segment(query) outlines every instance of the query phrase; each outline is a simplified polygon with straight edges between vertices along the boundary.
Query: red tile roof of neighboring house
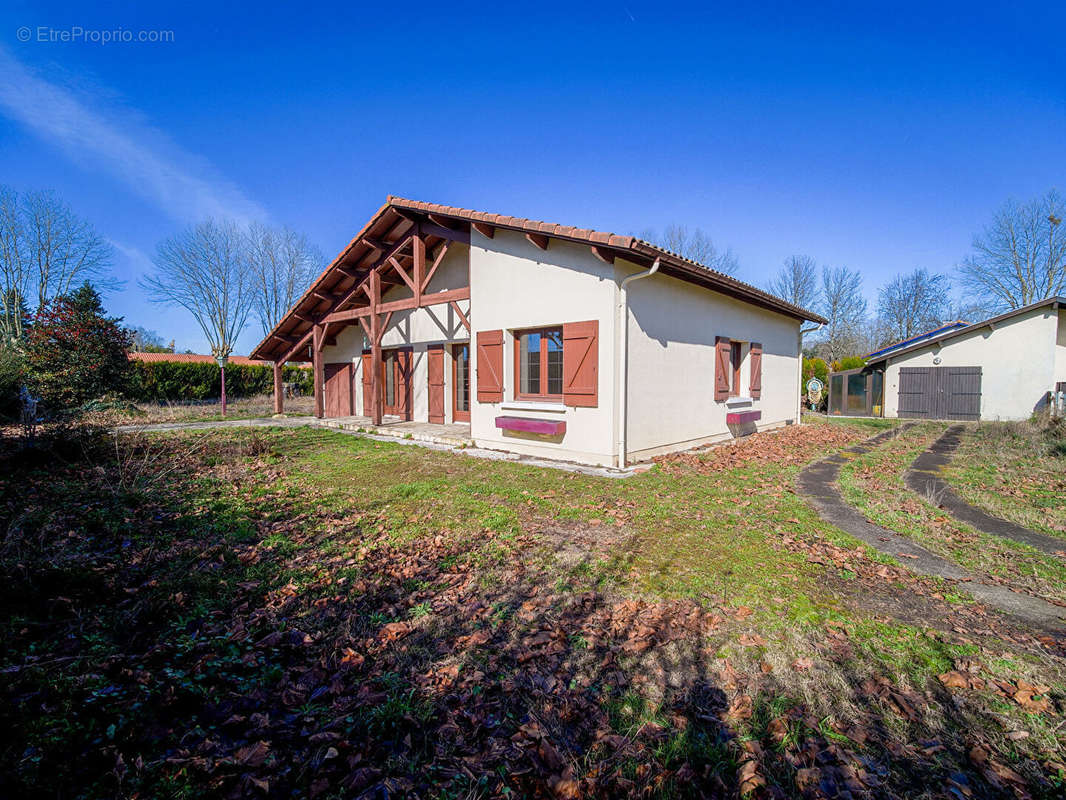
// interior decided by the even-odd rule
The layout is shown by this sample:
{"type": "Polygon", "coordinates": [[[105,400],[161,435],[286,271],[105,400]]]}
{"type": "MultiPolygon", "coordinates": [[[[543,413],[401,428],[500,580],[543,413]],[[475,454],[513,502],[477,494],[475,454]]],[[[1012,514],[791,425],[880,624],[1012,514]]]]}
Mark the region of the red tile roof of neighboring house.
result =
{"type": "Polygon", "coordinates": [[[446,218],[470,225],[482,225],[582,243],[623,257],[640,265],[650,265],[656,258],[661,260],[660,272],[798,319],[825,323],[824,318],[744,282],[638,238],[587,229],[400,198],[390,195],[385,203],[341,252],[251,354],[276,359],[298,344],[306,343],[312,324],[311,320],[325,311],[320,306],[329,302],[334,289],[348,293],[363,280],[381,241],[388,241],[387,234],[397,232],[399,240],[413,224],[412,220],[421,217],[446,218]]]}
{"type": "MultiPolygon", "coordinates": [[[[216,363],[215,356],[200,354],[178,353],[130,352],[128,356],[130,360],[149,362],[196,363],[216,363]]],[[[227,364],[234,365],[271,366],[273,362],[263,360],[258,360],[245,356],[230,356],[227,364]]]]}

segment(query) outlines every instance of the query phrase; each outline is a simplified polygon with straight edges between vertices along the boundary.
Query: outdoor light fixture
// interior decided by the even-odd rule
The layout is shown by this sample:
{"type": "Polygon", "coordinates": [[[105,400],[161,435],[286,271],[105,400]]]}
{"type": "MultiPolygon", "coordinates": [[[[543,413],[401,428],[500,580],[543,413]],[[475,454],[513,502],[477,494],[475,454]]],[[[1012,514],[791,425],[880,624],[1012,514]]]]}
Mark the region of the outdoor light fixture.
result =
{"type": "Polygon", "coordinates": [[[228,361],[228,356],[224,355],[219,355],[215,357],[221,372],[221,413],[224,418],[226,414],[226,394],[225,371],[225,367],[228,361]]]}

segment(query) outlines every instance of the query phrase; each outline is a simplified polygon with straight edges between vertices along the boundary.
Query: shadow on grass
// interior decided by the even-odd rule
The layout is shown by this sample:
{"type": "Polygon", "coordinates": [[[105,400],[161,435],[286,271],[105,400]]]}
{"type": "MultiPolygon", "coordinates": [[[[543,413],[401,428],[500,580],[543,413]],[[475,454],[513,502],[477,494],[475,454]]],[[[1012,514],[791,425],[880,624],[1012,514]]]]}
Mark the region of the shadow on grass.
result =
{"type": "MultiPolygon", "coordinates": [[[[441,530],[396,542],[369,514],[314,509],[314,499],[251,491],[284,477],[268,436],[235,435],[218,438],[193,460],[176,439],[140,441],[158,472],[188,460],[162,484],[148,472],[137,486],[116,479],[121,463],[90,447],[78,462],[5,456],[0,486],[4,620],[0,669],[0,795],[26,797],[620,796],[914,796],[922,791],[1009,795],[1015,782],[990,753],[973,753],[973,732],[990,726],[988,717],[944,692],[921,696],[856,667],[857,655],[846,642],[821,669],[855,719],[829,720],[793,698],[795,682],[776,670],[737,671],[721,649],[738,620],[691,602],[627,596],[615,580],[625,569],[628,531],[568,522],[550,530],[482,531],[466,536],[441,530]]],[[[1024,761],[1019,780],[1037,792],[1054,792],[1036,762],[1024,761]]]]}

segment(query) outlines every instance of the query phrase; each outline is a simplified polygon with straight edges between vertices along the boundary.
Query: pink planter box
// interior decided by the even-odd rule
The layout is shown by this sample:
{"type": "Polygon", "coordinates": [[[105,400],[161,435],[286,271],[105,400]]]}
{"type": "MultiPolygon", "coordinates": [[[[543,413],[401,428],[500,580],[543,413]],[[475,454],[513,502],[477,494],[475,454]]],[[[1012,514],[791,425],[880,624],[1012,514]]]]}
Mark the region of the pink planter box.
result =
{"type": "Polygon", "coordinates": [[[758,421],[761,417],[761,411],[757,410],[751,411],[727,413],[727,424],[743,424],[758,421]]]}
{"type": "Polygon", "coordinates": [[[502,430],[515,431],[549,435],[561,435],[565,433],[566,427],[565,421],[560,421],[504,416],[495,417],[495,426],[502,430]]]}

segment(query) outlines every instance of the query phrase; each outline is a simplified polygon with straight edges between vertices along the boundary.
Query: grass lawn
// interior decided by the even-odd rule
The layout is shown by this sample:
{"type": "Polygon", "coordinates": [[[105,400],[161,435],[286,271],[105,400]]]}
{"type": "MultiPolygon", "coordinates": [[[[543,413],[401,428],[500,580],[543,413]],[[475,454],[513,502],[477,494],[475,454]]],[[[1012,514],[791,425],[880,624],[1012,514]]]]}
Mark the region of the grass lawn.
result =
{"type": "Polygon", "coordinates": [[[796,796],[1061,796],[1066,775],[1062,752],[1066,673],[1059,641],[946,594],[938,582],[920,580],[825,525],[793,491],[802,465],[879,430],[884,421],[822,421],[671,459],[630,480],[611,480],[479,459],[313,429],[222,430],[67,443],[34,457],[5,442],[0,466],[1,596],[7,610],[0,632],[0,795],[15,797],[419,797],[796,796]]]}
{"type": "MultiPolygon", "coordinates": [[[[87,417],[94,423],[107,426],[122,425],[143,425],[165,423],[184,423],[271,417],[274,412],[273,397],[269,395],[232,399],[227,402],[226,416],[222,416],[221,401],[192,404],[164,403],[135,403],[113,404],[92,413],[87,417]]],[[[313,397],[298,397],[285,399],[285,413],[289,416],[310,416],[313,412],[313,397]]]]}
{"type": "Polygon", "coordinates": [[[1031,529],[1066,538],[1066,432],[1060,424],[1053,433],[1046,426],[1025,422],[1013,423],[987,423],[967,427],[954,458],[944,471],[944,477],[966,501],[993,514],[1031,529]]]}

